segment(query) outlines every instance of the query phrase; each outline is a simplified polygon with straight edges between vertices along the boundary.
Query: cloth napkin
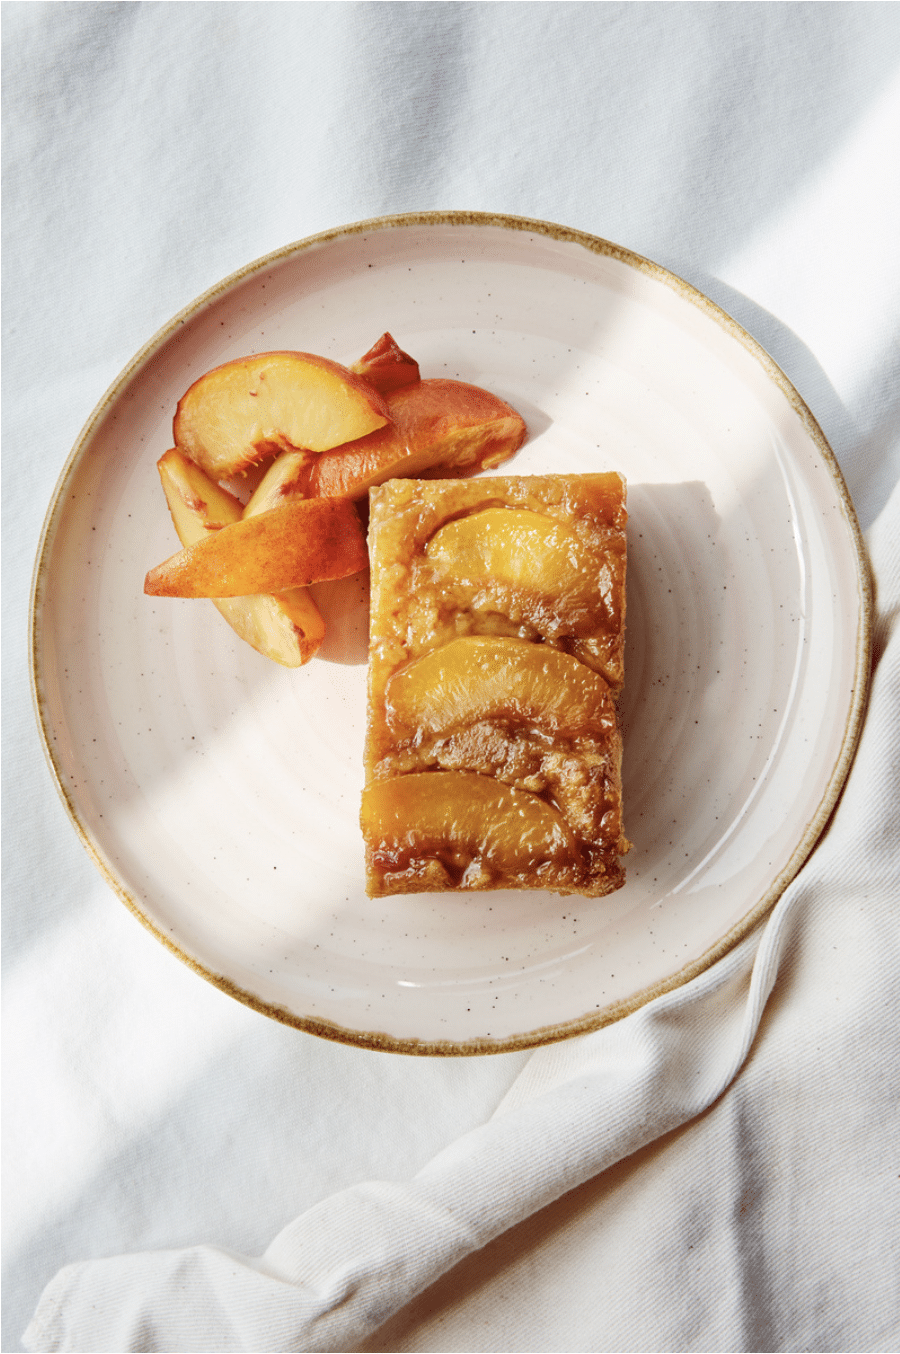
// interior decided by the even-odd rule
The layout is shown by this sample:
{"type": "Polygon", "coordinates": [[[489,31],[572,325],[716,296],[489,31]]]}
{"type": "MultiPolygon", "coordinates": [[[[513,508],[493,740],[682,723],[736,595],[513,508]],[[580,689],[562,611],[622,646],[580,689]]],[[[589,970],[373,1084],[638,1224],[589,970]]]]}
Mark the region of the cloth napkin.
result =
{"type": "Polygon", "coordinates": [[[888,1350],[900,1348],[898,1046],[900,859],[900,326],[900,200],[900,8],[890,4],[4,4],[4,664],[5,1347],[38,1350],[647,1350],[888,1350]],[[142,932],[94,872],[58,803],[36,737],[27,670],[27,597],[42,516],[69,451],[94,404],[146,339],[195,296],[253,258],[308,234],[384,213],[444,208],[511,212],[592,231],[668,266],[719,302],[767,348],[799,388],[837,453],[866,533],[878,604],[870,705],[848,785],[823,840],[763,926],[706,974],[602,1032],[530,1053],[471,1060],[404,1059],[330,1045],[267,1021],[199,982],[142,932]]]}
{"type": "Polygon", "coordinates": [[[700,987],[683,988],[609,1030],[532,1060],[489,1123],[454,1142],[407,1183],[366,1183],[329,1198],[283,1230],[260,1258],[241,1257],[211,1246],[119,1258],[67,1267],[50,1286],[24,1340],[32,1349],[157,1350],[349,1350],[459,1260],[591,1176],[705,1109],[726,1087],[745,1058],[776,972],[791,909],[781,908],[754,965],[758,936],[748,938],[700,987]]]}

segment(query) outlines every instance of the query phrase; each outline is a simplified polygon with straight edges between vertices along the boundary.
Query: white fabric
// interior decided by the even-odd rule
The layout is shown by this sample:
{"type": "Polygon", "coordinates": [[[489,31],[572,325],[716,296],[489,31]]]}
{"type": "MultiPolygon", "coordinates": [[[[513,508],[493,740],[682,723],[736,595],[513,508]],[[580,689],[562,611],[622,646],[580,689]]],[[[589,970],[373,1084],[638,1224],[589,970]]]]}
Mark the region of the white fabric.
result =
{"type": "Polygon", "coordinates": [[[900,8],[889,4],[149,4],[4,5],[5,418],[5,1018],[4,1350],[394,1350],[895,1349],[900,1346],[900,1143],[897,1018],[900,965],[900,249],[900,8]],[[129,357],[173,312],[242,263],[313,231],[386,212],[447,207],[492,210],[551,219],[613,239],[674,269],[728,308],[770,351],[805,396],[839,457],[866,533],[877,591],[876,660],[868,715],[850,780],[828,833],[764,926],[707,974],[603,1032],[531,1053],[472,1060],[407,1059],[332,1045],[270,1023],[195,978],[137,927],[88,862],[56,798],[33,727],[24,642],[29,578],[43,512],[81,423],[129,357]]]}

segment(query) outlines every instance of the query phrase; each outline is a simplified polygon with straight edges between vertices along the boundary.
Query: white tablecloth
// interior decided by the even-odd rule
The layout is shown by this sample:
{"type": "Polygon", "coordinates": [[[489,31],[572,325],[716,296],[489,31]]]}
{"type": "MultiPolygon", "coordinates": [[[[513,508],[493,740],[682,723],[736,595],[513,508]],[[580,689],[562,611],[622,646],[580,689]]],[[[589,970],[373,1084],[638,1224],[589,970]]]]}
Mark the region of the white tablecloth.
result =
{"type": "Polygon", "coordinates": [[[4,91],[5,1020],[4,1350],[18,1350],[46,1285],[65,1266],[28,1333],[31,1349],[708,1350],[892,1350],[900,1344],[900,1143],[897,1018],[900,977],[900,246],[900,7],[889,4],[142,4],[5,4],[4,91]],[[496,211],[553,220],[606,237],[672,268],[725,307],[772,353],[804,396],[837,452],[866,535],[876,586],[875,662],[869,710],[852,776],[828,833],[765,927],[696,984],[598,1034],[540,1051],[468,1060],[410,1059],[330,1044],[267,1021],[194,977],[138,926],[95,871],[70,827],[43,760],[30,703],[26,643],[29,580],[43,514],[72,443],[98,399],[137,348],[191,298],[250,259],[316,231],[380,214],[440,208],[496,211]]]}

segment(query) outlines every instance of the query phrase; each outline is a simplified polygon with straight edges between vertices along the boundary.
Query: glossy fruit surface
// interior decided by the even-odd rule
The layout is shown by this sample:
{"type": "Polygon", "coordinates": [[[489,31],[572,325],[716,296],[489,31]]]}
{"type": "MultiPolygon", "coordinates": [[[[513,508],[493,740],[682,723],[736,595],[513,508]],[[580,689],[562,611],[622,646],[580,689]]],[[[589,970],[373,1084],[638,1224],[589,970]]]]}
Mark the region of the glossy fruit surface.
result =
{"type": "Polygon", "coordinates": [[[605,615],[608,627],[619,630],[619,603],[611,558],[585,545],[575,530],[556,518],[526,509],[491,507],[445,523],[424,548],[436,576],[450,587],[466,588],[476,594],[479,608],[494,605],[515,621],[530,620],[546,633],[579,633],[605,615]]]}
{"type": "Polygon", "coordinates": [[[455,380],[431,379],[405,385],[385,397],[390,423],[356,442],[323,453],[310,468],[309,492],[314,495],[361,497],[373,486],[395,477],[464,476],[497,467],[515,453],[525,440],[527,428],[521,416],[505,402],[482,388],[455,380]]]}
{"type": "Polygon", "coordinates": [[[392,676],[387,683],[385,697],[389,725],[399,731],[419,729],[433,735],[485,719],[535,726],[552,734],[564,733],[573,736],[613,732],[615,728],[615,708],[605,679],[568,654],[550,646],[512,638],[471,635],[459,638],[418,658],[392,676]]]}
{"type": "Polygon", "coordinates": [[[312,582],[346,577],[368,567],[366,541],[355,509],[350,501],[292,499],[273,509],[226,525],[148,572],[144,589],[149,595],[188,597],[230,597],[304,586],[312,582]]]}
{"type": "Polygon", "coordinates": [[[306,497],[306,485],[309,463],[316,453],[299,450],[281,452],[270,465],[245,506],[243,516],[250,517],[282,505],[287,500],[306,497]]]}
{"type": "MultiPolygon", "coordinates": [[[[298,667],[308,662],[318,650],[324,637],[326,625],[307,588],[291,588],[276,595],[263,593],[237,597],[211,599],[219,612],[237,634],[261,654],[286,667],[298,667]]],[[[217,485],[196,465],[175,448],[159,459],[158,468],[164,492],[179,539],[183,546],[190,546],[226,524],[240,520],[243,512],[240,501],[217,485]]]]}
{"type": "Polygon", "coordinates": [[[351,365],[351,371],[364,377],[383,395],[396,389],[419,381],[419,366],[417,361],[402,350],[390,334],[385,332],[359,361],[351,365]]]}
{"type": "Polygon", "coordinates": [[[321,451],[364,436],[388,421],[384,399],[370,383],[332,360],[307,353],[284,351],[260,354],[228,362],[201,376],[179,401],[174,421],[175,445],[217,480],[229,479],[281,450],[302,449],[321,451]]]}
{"type": "Polygon", "coordinates": [[[475,856],[501,873],[527,870],[536,862],[571,863],[579,853],[573,835],[556,809],[534,795],[512,789],[480,774],[452,771],[420,773],[374,782],[364,790],[361,821],[367,840],[378,842],[381,868],[403,868],[413,857],[446,855],[457,867],[475,856]]]}

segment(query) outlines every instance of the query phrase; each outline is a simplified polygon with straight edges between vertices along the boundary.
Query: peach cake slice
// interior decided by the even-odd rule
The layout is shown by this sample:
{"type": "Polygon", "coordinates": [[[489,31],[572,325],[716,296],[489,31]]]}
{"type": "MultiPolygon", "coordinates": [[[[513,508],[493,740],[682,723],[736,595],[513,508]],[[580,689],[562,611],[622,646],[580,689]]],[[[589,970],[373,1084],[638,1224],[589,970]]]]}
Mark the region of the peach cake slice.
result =
{"type": "Polygon", "coordinates": [[[372,583],[367,734],[361,824],[366,847],[367,890],[372,897],[399,893],[499,889],[538,889],[600,897],[624,884],[621,772],[622,747],[616,706],[624,683],[626,535],[625,481],[618,473],[444,480],[392,480],[370,491],[369,547],[372,583]]]}

